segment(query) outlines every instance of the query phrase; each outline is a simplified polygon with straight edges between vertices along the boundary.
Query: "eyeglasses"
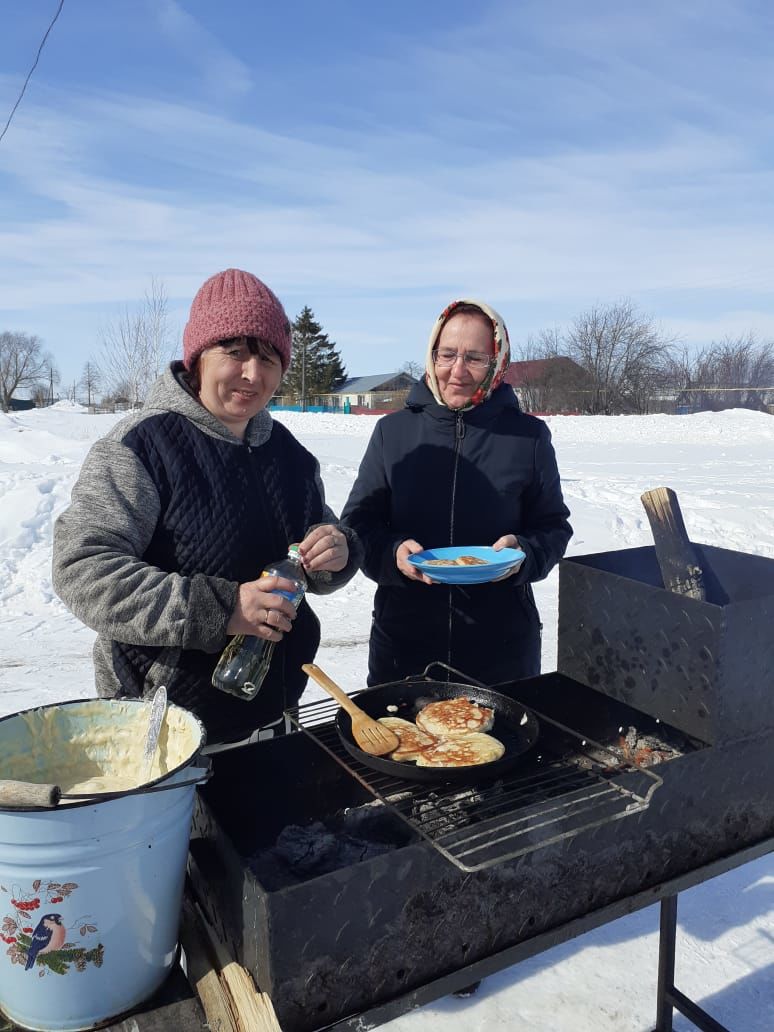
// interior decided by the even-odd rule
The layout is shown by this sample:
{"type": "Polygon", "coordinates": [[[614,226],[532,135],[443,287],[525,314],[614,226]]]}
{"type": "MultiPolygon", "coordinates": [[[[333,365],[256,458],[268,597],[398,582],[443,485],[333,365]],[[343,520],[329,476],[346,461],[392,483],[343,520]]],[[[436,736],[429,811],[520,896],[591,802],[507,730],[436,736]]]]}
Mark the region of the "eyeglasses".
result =
{"type": "Polygon", "coordinates": [[[460,357],[466,366],[473,372],[481,372],[487,369],[493,362],[493,358],[486,354],[477,352],[468,352],[460,353],[454,350],[441,348],[433,351],[434,364],[444,369],[453,366],[460,357]]]}

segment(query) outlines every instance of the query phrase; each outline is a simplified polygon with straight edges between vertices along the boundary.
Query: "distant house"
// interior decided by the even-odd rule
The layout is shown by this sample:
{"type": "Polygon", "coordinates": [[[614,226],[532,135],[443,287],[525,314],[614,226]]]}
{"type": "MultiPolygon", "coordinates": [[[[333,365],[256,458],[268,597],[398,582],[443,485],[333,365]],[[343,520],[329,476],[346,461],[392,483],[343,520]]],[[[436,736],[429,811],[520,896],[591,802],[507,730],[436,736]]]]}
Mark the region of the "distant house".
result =
{"type": "Polygon", "coordinates": [[[15,391],[13,396],[9,400],[9,411],[23,411],[32,409],[36,406],[31,391],[27,388],[20,388],[15,391]]]}
{"type": "Polygon", "coordinates": [[[409,391],[416,381],[409,373],[401,372],[350,378],[326,399],[334,410],[371,413],[391,411],[402,408],[409,391]]]}
{"type": "Polygon", "coordinates": [[[591,379],[584,369],[570,358],[560,356],[546,359],[511,362],[504,379],[513,389],[523,409],[528,412],[555,413],[566,413],[583,412],[586,407],[591,386],[591,379]]]}
{"type": "Polygon", "coordinates": [[[33,409],[35,406],[35,402],[31,399],[27,399],[12,397],[9,402],[9,411],[21,411],[33,409]]]}

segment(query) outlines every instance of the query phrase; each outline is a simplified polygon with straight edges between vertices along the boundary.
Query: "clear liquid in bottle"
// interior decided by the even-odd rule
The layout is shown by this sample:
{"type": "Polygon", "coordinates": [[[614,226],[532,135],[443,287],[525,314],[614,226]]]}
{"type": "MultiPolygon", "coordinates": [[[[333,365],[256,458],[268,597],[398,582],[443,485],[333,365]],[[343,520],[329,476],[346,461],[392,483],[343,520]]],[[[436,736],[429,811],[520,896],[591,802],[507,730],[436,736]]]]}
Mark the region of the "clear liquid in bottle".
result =
{"type": "MultiPolygon", "coordinates": [[[[269,670],[274,652],[275,642],[250,635],[239,634],[234,636],[224,650],[213,673],[212,685],[220,690],[249,702],[256,697],[269,670]]],[[[297,543],[289,546],[287,557],[269,565],[262,571],[262,576],[273,575],[292,581],[295,586],[294,591],[280,590],[276,592],[289,599],[297,610],[306,591],[307,581],[297,543]]]]}

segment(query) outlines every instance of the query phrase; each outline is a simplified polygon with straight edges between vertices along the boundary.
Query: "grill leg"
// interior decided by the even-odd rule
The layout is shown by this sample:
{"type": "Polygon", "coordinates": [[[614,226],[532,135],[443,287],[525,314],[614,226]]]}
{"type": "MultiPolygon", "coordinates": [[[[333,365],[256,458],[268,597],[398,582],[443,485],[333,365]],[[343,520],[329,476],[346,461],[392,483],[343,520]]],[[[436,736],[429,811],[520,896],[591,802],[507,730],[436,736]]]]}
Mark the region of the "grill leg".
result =
{"type": "Polygon", "coordinates": [[[665,898],[661,901],[657,999],[657,1024],[654,1032],[673,1032],[673,1013],[676,1008],[701,1032],[730,1032],[726,1028],[714,1019],[675,987],[674,980],[676,944],[677,910],[677,894],[665,898]]]}
{"type": "Polygon", "coordinates": [[[673,1032],[673,1006],[669,995],[674,988],[674,980],[676,945],[677,905],[677,894],[663,899],[660,908],[660,924],[657,999],[657,1021],[655,1032],[673,1032]]]}

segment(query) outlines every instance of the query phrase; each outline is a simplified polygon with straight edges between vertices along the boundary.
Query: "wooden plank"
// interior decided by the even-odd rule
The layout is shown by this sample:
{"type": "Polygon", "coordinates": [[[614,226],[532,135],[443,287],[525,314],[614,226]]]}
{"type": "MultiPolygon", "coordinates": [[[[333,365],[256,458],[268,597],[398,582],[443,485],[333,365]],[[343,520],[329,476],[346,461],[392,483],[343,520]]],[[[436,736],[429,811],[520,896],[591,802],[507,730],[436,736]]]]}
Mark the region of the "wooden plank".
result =
{"type": "Polygon", "coordinates": [[[236,1020],[236,1032],[282,1032],[269,996],[257,989],[249,972],[234,960],[227,948],[208,919],[205,910],[196,902],[195,909],[213,955],[222,985],[231,1005],[231,1010],[236,1020]]]}
{"type": "Polygon", "coordinates": [[[703,573],[695,550],[689,539],[676,494],[671,488],[660,487],[646,492],[640,497],[649,520],[654,540],[655,549],[665,588],[670,591],[700,600],[706,599],[703,573]]]}
{"type": "Polygon", "coordinates": [[[238,1024],[227,994],[224,990],[218,972],[214,967],[208,949],[206,934],[203,928],[196,907],[188,897],[183,900],[182,918],[180,936],[185,955],[188,979],[195,990],[204,1010],[211,1032],[238,1032],[238,1024]]]}

